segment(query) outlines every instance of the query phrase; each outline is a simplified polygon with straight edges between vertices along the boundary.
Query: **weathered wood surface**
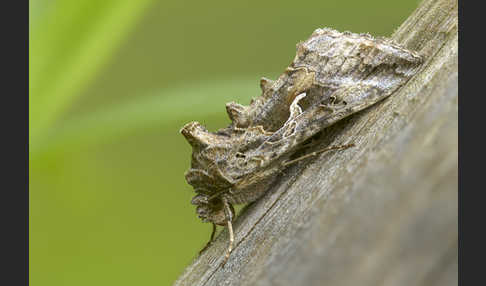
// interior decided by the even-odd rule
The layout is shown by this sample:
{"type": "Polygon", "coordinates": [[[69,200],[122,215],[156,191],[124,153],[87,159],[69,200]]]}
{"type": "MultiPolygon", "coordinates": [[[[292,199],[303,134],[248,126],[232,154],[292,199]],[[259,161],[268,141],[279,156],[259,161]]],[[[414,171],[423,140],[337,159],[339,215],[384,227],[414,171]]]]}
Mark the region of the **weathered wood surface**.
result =
{"type": "Polygon", "coordinates": [[[421,71],[390,98],[329,128],[316,150],[330,144],[355,143],[356,147],[342,151],[325,153],[316,158],[302,161],[283,172],[277,183],[261,199],[245,208],[235,222],[235,247],[225,267],[220,266],[228,242],[228,231],[224,230],[209,249],[195,259],[174,285],[457,285],[458,236],[457,208],[458,174],[458,36],[457,1],[445,0],[424,0],[420,6],[394,34],[391,38],[406,47],[422,54],[426,60],[421,71]]]}

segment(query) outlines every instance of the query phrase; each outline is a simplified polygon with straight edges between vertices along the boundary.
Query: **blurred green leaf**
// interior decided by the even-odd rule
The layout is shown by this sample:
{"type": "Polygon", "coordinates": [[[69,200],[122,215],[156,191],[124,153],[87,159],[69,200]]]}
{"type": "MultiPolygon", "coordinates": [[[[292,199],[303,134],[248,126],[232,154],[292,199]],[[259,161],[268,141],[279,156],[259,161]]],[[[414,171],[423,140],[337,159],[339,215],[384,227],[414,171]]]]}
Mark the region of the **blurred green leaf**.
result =
{"type": "Polygon", "coordinates": [[[156,281],[161,285],[167,285],[180,274],[180,269],[190,261],[208,238],[211,228],[201,222],[194,214],[194,206],[188,203],[193,194],[189,185],[185,184],[183,174],[190,160],[190,147],[178,132],[181,126],[191,120],[198,120],[210,129],[222,128],[227,118],[223,105],[230,100],[245,104],[260,94],[257,76],[223,80],[198,81],[159,91],[111,106],[107,106],[53,126],[42,146],[31,153],[31,218],[30,223],[32,267],[31,277],[43,285],[65,285],[106,284],[114,281],[118,284],[149,283],[156,281]],[[133,271],[139,274],[121,278],[120,272],[133,271]],[[180,244],[183,248],[173,247],[180,244]]]}
{"type": "MultiPolygon", "coordinates": [[[[56,125],[48,134],[44,141],[31,149],[32,159],[40,153],[44,153],[49,151],[58,152],[60,148],[68,149],[77,146],[100,143],[113,140],[136,130],[161,129],[177,124],[181,127],[190,118],[194,120],[200,120],[212,114],[224,114],[224,104],[232,100],[242,104],[248,104],[251,98],[259,96],[260,92],[257,77],[250,78],[226,79],[198,81],[180,86],[155,92],[151,95],[137,97],[133,100],[122,102],[116,105],[108,106],[101,109],[56,125]]],[[[174,129],[172,133],[177,133],[179,129],[174,129]]]]}
{"type": "Polygon", "coordinates": [[[54,121],[70,104],[113,54],[114,49],[118,47],[121,41],[130,31],[152,0],[115,0],[99,1],[95,0],[75,1],[59,0],[61,1],[33,1],[30,6],[33,10],[30,15],[29,83],[29,104],[30,144],[34,147],[39,138],[54,121]]]}

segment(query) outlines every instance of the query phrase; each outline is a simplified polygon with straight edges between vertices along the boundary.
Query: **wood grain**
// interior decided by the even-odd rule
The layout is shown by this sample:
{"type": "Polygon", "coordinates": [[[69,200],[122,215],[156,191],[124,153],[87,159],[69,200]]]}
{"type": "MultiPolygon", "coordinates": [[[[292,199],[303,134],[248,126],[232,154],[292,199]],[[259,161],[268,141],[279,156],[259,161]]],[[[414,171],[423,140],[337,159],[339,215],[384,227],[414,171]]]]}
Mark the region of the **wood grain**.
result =
{"type": "Polygon", "coordinates": [[[391,37],[396,42],[423,55],[425,60],[421,71],[391,97],[328,128],[315,150],[331,145],[353,142],[357,146],[343,151],[324,153],[316,158],[304,160],[290,167],[282,173],[277,182],[261,199],[245,208],[235,222],[235,247],[226,265],[220,268],[229,236],[225,229],[210,247],[194,261],[173,285],[457,285],[458,233],[457,211],[458,171],[458,36],[457,1],[445,0],[425,0],[391,37]]]}

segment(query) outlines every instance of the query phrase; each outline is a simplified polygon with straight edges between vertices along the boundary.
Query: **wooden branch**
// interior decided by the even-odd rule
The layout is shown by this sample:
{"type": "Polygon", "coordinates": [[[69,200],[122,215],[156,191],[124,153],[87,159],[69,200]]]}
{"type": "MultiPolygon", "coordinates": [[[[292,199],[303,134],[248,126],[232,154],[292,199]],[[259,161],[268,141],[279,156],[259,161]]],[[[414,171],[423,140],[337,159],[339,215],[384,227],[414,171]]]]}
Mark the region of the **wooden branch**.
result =
{"type": "Polygon", "coordinates": [[[313,159],[306,159],[288,168],[273,187],[261,199],[245,208],[235,222],[235,247],[226,265],[221,267],[228,239],[228,233],[225,229],[214,243],[186,269],[174,285],[457,285],[458,235],[457,231],[458,149],[458,38],[457,0],[425,0],[391,37],[394,41],[423,55],[426,61],[419,73],[389,98],[329,128],[317,149],[352,141],[356,147],[341,151],[325,153],[313,159]]]}

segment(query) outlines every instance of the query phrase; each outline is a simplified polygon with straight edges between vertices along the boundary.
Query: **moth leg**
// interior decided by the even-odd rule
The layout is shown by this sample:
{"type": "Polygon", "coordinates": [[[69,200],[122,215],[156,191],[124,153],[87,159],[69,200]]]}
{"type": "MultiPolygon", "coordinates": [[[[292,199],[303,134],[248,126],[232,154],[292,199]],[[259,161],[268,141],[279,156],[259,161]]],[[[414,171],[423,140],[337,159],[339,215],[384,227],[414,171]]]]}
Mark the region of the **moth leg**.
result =
{"type": "Polygon", "coordinates": [[[336,146],[332,146],[307,154],[292,160],[286,161],[285,160],[282,164],[283,166],[287,166],[307,158],[318,155],[320,153],[326,152],[332,150],[341,150],[356,146],[352,143],[351,144],[341,145],[336,146]]]}
{"type": "Polygon", "coordinates": [[[222,267],[225,265],[229,258],[231,252],[233,248],[234,238],[234,234],[232,224],[233,216],[233,212],[232,207],[226,198],[226,197],[223,196],[222,201],[223,201],[225,213],[227,217],[227,224],[229,235],[229,242],[228,247],[226,251],[225,257],[221,265],[222,267]]]}
{"type": "Polygon", "coordinates": [[[229,191],[227,190],[229,189],[224,189],[220,191],[219,191],[212,195],[207,199],[208,202],[212,200],[217,197],[219,197],[223,194],[229,191]]]}
{"type": "Polygon", "coordinates": [[[304,143],[300,146],[297,147],[296,150],[300,150],[304,149],[308,148],[307,149],[317,145],[319,142],[320,144],[319,140],[315,139],[311,139],[308,143],[304,143]]]}
{"type": "Polygon", "coordinates": [[[230,221],[227,222],[227,223],[229,234],[229,244],[226,252],[225,257],[222,263],[222,266],[224,266],[228,260],[231,252],[232,250],[233,245],[234,241],[234,235],[232,226],[232,222],[230,221]]]}
{"type": "Polygon", "coordinates": [[[212,244],[216,231],[216,224],[213,223],[212,226],[212,232],[209,240],[205,246],[204,247],[204,248],[199,251],[199,255],[200,255],[212,244]]]}

